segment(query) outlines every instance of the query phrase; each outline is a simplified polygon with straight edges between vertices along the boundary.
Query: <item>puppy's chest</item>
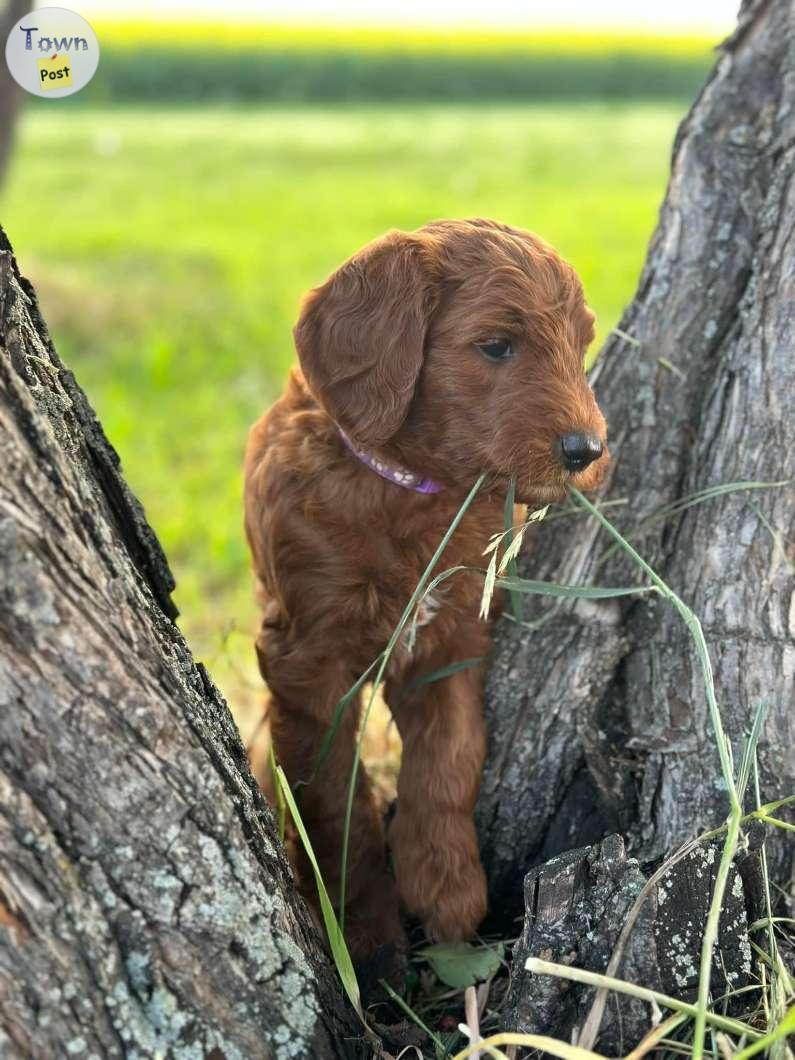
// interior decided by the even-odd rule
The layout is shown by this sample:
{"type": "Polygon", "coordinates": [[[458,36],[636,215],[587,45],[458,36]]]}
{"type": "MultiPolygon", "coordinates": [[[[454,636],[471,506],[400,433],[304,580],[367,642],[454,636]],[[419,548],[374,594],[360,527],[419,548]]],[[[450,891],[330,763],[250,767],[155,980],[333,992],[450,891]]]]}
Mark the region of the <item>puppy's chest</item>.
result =
{"type": "MultiPolygon", "coordinates": [[[[488,512],[493,518],[463,522],[432,570],[430,580],[431,590],[422,595],[401,637],[401,645],[404,650],[414,652],[419,642],[426,646],[429,639],[443,641],[453,636],[460,622],[477,618],[484,578],[478,571],[486,565],[483,553],[493,533],[503,528],[495,521],[494,513],[488,512]],[[431,584],[439,575],[448,571],[453,572],[437,585],[431,584]]],[[[414,556],[402,573],[403,589],[407,601],[425,574],[436,547],[446,531],[446,525],[433,540],[433,547],[414,556]]]]}

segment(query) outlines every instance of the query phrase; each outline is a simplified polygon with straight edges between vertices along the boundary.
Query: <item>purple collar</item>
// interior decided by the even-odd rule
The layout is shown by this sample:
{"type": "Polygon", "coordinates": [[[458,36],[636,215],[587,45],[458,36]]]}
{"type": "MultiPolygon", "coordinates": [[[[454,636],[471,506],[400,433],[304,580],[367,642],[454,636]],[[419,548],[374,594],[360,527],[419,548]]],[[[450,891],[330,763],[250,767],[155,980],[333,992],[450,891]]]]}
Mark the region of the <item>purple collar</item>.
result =
{"type": "Polygon", "coordinates": [[[399,466],[389,466],[378,459],[356,447],[342,429],[338,427],[339,434],[345,445],[355,457],[381,477],[404,488],[423,494],[433,494],[438,493],[443,489],[440,485],[428,477],[423,477],[399,466]]]}

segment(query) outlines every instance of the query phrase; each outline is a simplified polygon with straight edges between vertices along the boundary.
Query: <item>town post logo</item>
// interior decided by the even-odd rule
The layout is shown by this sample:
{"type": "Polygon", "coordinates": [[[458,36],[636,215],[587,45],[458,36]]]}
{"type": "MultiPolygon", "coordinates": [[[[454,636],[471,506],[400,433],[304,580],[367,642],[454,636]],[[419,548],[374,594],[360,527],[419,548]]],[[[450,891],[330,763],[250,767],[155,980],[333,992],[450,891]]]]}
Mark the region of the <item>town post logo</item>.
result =
{"type": "Polygon", "coordinates": [[[55,7],[36,10],[19,20],[10,31],[6,44],[6,60],[9,71],[18,84],[32,94],[46,98],[57,98],[73,94],[85,86],[93,77],[99,61],[99,46],[96,36],[88,22],[75,12],[68,9],[55,7]]]}

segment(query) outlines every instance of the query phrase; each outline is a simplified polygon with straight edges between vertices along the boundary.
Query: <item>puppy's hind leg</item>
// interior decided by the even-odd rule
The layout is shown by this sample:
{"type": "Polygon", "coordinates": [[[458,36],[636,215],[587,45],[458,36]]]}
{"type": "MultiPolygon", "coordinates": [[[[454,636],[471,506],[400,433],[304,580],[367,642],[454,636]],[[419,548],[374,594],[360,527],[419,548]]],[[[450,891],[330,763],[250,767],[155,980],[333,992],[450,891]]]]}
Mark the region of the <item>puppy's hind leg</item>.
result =
{"type": "MultiPolygon", "coordinates": [[[[293,790],[329,895],[336,909],[340,893],[342,838],[349,782],[352,768],[360,705],[358,698],[347,706],[328,756],[313,777],[318,757],[336,705],[355,680],[340,663],[306,649],[282,654],[276,650],[269,630],[265,629],[258,642],[259,664],[271,691],[271,728],[275,755],[293,790]]],[[[371,958],[382,946],[402,949],[403,940],[395,883],[388,871],[383,826],[371,785],[364,769],[360,767],[351,816],[346,887],[345,935],[353,957],[360,962],[371,958]]],[[[302,893],[317,910],[317,891],[311,867],[302,849],[296,863],[302,893]]]]}

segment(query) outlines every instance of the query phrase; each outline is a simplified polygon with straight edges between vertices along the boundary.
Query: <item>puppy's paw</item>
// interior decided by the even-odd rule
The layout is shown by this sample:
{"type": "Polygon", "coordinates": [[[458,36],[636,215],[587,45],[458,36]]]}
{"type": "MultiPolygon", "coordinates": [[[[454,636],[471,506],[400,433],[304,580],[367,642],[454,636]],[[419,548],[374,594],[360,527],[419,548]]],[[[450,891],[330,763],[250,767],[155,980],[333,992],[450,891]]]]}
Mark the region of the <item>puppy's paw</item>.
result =
{"type": "Polygon", "coordinates": [[[487,911],[487,891],[485,875],[480,862],[474,826],[469,818],[462,815],[425,823],[425,828],[415,829],[398,814],[390,833],[399,892],[406,909],[421,919],[429,935],[437,941],[459,941],[473,935],[487,911]]]}
{"type": "Polygon", "coordinates": [[[479,863],[454,879],[448,880],[444,888],[436,897],[431,908],[422,919],[427,933],[434,941],[445,942],[454,942],[461,941],[472,936],[485,916],[487,909],[487,892],[485,875],[479,863]]]}
{"type": "Polygon", "coordinates": [[[346,906],[345,929],[346,942],[354,962],[363,965],[369,963],[380,951],[385,962],[389,954],[393,954],[397,967],[406,948],[406,942],[399,915],[399,902],[395,883],[392,877],[385,872],[369,881],[366,888],[353,896],[346,906]]]}
{"type": "MultiPolygon", "coordinates": [[[[405,991],[407,966],[407,945],[404,938],[399,944],[389,943],[380,946],[366,958],[355,962],[355,968],[364,1006],[389,1004],[391,999],[389,994],[382,984],[382,980],[400,995],[405,991]]],[[[384,1019],[384,1012],[379,1012],[379,1018],[384,1019]]],[[[396,1013],[398,1019],[400,1014],[396,1013]]]]}

